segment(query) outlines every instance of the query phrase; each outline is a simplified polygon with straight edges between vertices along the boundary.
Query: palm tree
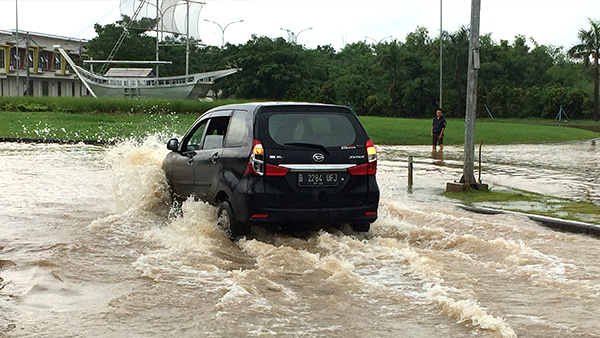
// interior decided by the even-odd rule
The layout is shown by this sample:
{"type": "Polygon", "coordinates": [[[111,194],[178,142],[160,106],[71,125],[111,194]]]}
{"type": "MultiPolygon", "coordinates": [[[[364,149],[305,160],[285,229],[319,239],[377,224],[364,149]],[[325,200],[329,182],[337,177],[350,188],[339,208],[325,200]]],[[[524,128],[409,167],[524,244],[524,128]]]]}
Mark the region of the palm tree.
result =
{"type": "Polygon", "coordinates": [[[594,65],[594,93],[593,116],[594,122],[599,120],[598,108],[599,84],[599,72],[600,42],[600,22],[589,19],[589,22],[591,26],[590,30],[581,29],[578,34],[578,38],[581,43],[572,47],[568,52],[568,54],[571,58],[582,59],[585,65],[589,65],[591,59],[593,59],[594,65]]]}

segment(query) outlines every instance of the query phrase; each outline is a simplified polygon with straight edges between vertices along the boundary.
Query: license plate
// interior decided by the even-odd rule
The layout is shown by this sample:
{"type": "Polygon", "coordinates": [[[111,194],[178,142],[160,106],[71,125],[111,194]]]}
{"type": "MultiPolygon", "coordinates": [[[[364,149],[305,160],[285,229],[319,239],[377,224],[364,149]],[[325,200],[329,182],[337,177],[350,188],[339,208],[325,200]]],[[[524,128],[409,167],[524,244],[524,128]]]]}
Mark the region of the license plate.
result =
{"type": "Polygon", "coordinates": [[[338,186],[338,173],[298,173],[298,187],[334,187],[338,186]]]}

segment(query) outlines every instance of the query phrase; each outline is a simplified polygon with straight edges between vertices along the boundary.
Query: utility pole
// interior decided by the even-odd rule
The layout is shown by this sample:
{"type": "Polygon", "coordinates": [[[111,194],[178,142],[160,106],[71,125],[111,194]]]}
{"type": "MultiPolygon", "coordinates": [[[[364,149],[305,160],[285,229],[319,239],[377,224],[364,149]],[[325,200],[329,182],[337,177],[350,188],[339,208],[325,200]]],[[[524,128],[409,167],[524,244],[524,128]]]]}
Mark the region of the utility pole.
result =
{"type": "Polygon", "coordinates": [[[470,186],[476,182],[473,174],[474,166],[475,121],[476,117],[477,91],[478,71],[480,67],[479,40],[480,16],[480,4],[481,0],[472,0],[471,17],[468,69],[467,92],[467,96],[465,120],[464,164],[463,165],[463,178],[461,181],[470,186]]]}
{"type": "Polygon", "coordinates": [[[443,28],[442,23],[442,0],[440,0],[440,33],[439,37],[440,41],[439,44],[439,55],[440,59],[439,64],[439,107],[441,108],[443,107],[442,100],[442,69],[443,71],[442,60],[443,57],[442,52],[443,28]]]}
{"type": "Polygon", "coordinates": [[[480,6],[481,0],[472,0],[470,37],[469,50],[466,111],[465,116],[465,131],[463,165],[463,175],[459,183],[447,183],[447,191],[465,191],[473,188],[480,189],[487,189],[487,185],[478,183],[475,179],[474,174],[475,121],[476,117],[477,89],[478,71],[480,67],[479,40],[480,16],[480,6]]]}

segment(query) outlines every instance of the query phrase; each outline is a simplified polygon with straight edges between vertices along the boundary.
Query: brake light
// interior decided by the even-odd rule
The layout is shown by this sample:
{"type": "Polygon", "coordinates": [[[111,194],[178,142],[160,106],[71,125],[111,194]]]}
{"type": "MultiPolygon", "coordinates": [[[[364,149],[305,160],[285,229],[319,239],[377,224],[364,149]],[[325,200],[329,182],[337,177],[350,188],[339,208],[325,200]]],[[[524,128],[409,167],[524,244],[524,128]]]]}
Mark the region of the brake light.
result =
{"type": "Polygon", "coordinates": [[[366,144],[367,158],[368,156],[367,173],[369,175],[375,175],[377,170],[377,151],[372,141],[368,140],[366,144]]]}
{"type": "Polygon", "coordinates": [[[359,165],[352,167],[348,168],[348,171],[350,175],[367,175],[367,164],[361,164],[363,165],[359,165]]]}
{"type": "Polygon", "coordinates": [[[266,164],[265,171],[265,175],[268,176],[284,176],[288,173],[290,169],[288,168],[283,167],[274,165],[266,164]]]}
{"type": "Polygon", "coordinates": [[[253,141],[253,145],[245,171],[245,174],[254,175],[260,175],[260,176],[264,175],[264,149],[260,141],[256,140],[253,141]]]}
{"type": "Polygon", "coordinates": [[[375,175],[377,170],[377,152],[375,147],[372,141],[368,140],[366,143],[365,148],[367,155],[368,163],[359,165],[347,169],[350,175],[375,175]]]}

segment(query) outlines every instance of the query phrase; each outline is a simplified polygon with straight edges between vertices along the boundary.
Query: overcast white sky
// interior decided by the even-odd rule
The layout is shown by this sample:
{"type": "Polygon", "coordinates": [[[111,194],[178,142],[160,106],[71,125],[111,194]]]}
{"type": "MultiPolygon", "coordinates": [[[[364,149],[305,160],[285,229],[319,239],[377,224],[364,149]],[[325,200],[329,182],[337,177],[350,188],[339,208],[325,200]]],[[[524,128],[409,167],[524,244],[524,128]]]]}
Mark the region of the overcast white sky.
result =
{"type": "MultiPolygon", "coordinates": [[[[207,0],[200,19],[201,36],[205,44],[221,45],[221,31],[213,24],[202,20],[212,20],[224,26],[231,22],[244,19],[242,23],[231,24],[225,31],[225,41],[236,44],[245,43],[253,34],[287,38],[287,34],[282,28],[297,32],[312,27],[298,35],[298,42],[310,48],[330,44],[338,50],[348,43],[364,40],[371,42],[391,36],[402,41],[418,26],[425,26],[433,37],[438,35],[440,26],[440,0],[370,0],[366,1],[346,0],[207,0]]],[[[582,28],[589,28],[588,18],[600,20],[600,0],[481,0],[481,34],[491,33],[494,40],[506,39],[512,42],[518,33],[533,38],[540,44],[570,47],[577,43],[577,32],[582,28]]],[[[101,24],[112,23],[119,19],[119,0],[0,0],[0,29],[6,30],[15,29],[15,6],[18,2],[19,30],[90,39],[96,36],[92,25],[97,22],[101,24]]],[[[452,32],[470,23],[471,0],[443,0],[443,29],[452,32]]]]}

